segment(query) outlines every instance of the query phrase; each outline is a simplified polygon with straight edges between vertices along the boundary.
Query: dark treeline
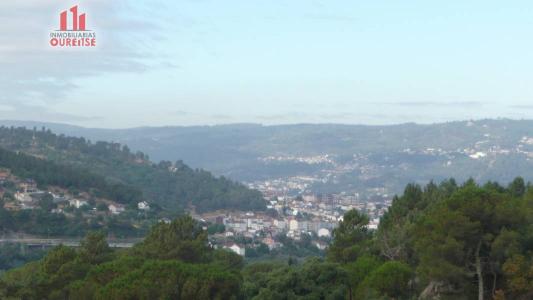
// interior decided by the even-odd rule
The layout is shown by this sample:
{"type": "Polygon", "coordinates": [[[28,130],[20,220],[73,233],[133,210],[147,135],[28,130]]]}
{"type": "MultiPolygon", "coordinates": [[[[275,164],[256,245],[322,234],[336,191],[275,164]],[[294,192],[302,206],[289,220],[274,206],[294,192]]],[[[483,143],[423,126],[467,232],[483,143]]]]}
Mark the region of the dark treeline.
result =
{"type": "MultiPolygon", "coordinates": [[[[192,205],[199,211],[207,211],[225,208],[247,210],[260,210],[265,208],[265,204],[260,193],[249,189],[242,185],[223,177],[217,178],[207,171],[192,169],[180,161],[173,163],[166,161],[155,163],[151,162],[148,156],[140,151],[132,152],[127,146],[116,143],[99,141],[94,143],[86,139],[55,134],[45,128],[29,130],[24,128],[0,127],[0,146],[8,150],[21,152],[55,162],[57,166],[67,166],[72,167],[60,171],[74,172],[76,170],[86,170],[88,174],[84,176],[73,176],[79,179],[79,184],[84,184],[97,178],[93,175],[102,176],[100,184],[111,183],[108,193],[128,194],[126,198],[141,197],[140,193],[131,196],[132,186],[141,191],[144,198],[165,208],[173,210],[180,210],[192,205]]],[[[58,174],[49,174],[53,177],[69,177],[58,174]]]]}
{"type": "Polygon", "coordinates": [[[143,242],[126,251],[110,251],[101,234],[90,234],[79,250],[57,247],[41,260],[10,271],[0,278],[0,297],[8,299],[159,299],[531,299],[533,294],[533,259],[531,252],[533,245],[533,188],[518,178],[507,187],[491,182],[479,187],[472,179],[459,187],[453,180],[424,186],[408,185],[403,195],[397,197],[383,218],[377,231],[368,231],[368,217],[354,210],[347,212],[334,233],[334,238],[325,259],[309,258],[304,261],[295,260],[253,263],[245,266],[240,257],[223,250],[214,250],[207,242],[207,232],[188,216],[180,218],[169,224],[157,224],[143,242]]]}
{"type": "Polygon", "coordinates": [[[25,263],[37,260],[41,258],[46,254],[46,250],[41,248],[35,248],[20,244],[0,244],[0,273],[6,270],[12,269],[24,265],[25,263]]]}

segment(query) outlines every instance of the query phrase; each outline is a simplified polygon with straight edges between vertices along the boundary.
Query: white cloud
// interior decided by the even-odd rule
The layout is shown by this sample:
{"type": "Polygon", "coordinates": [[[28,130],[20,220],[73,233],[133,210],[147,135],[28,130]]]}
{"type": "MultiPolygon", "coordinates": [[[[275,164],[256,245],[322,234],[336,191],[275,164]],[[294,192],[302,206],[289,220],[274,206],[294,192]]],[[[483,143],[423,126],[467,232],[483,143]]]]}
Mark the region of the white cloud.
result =
{"type": "Polygon", "coordinates": [[[142,72],[148,69],[148,64],[154,57],[150,50],[150,43],[145,41],[156,33],[158,25],[146,21],[141,17],[137,17],[135,9],[124,0],[109,1],[105,0],[78,1],[80,11],[87,14],[87,28],[97,31],[97,49],[58,49],[48,46],[48,34],[59,26],[59,12],[72,7],[72,1],[42,0],[26,0],[24,1],[0,1],[0,92],[1,111],[7,112],[35,110],[41,113],[51,113],[45,106],[66,100],[69,93],[78,87],[74,82],[81,78],[117,72],[142,72]],[[140,35],[145,40],[142,44],[138,42],[140,35]]]}

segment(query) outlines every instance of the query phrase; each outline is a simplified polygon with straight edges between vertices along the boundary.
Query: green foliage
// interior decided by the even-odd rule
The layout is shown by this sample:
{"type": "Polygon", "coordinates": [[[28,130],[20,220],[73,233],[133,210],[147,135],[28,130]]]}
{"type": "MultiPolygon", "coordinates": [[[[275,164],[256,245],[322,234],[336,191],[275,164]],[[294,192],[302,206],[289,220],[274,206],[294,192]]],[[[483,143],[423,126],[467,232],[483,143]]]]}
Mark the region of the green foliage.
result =
{"type": "Polygon", "coordinates": [[[98,211],[108,211],[108,206],[104,203],[99,203],[96,208],[97,208],[98,211]]]}
{"type": "Polygon", "coordinates": [[[243,267],[244,263],[243,258],[239,255],[231,251],[224,249],[218,249],[213,251],[211,256],[212,264],[218,265],[226,270],[231,270],[238,271],[243,267]]]}
{"type": "Polygon", "coordinates": [[[53,274],[58,272],[62,266],[69,262],[73,261],[76,257],[76,252],[71,248],[64,246],[58,246],[49,252],[43,260],[42,265],[42,271],[47,274],[53,274]]]}
{"type": "Polygon", "coordinates": [[[11,230],[14,226],[13,225],[13,218],[11,214],[4,207],[4,202],[1,198],[0,201],[0,232],[3,232],[11,230]]]}
{"type": "Polygon", "coordinates": [[[504,264],[502,269],[504,273],[507,278],[507,284],[509,291],[509,295],[531,295],[533,290],[533,262],[531,257],[527,257],[521,254],[517,254],[510,257],[504,264]]]}
{"type": "Polygon", "coordinates": [[[204,265],[194,265],[176,261],[152,261],[148,260],[139,268],[127,273],[122,273],[97,291],[94,299],[235,299],[239,292],[239,277],[232,273],[223,270],[216,266],[204,265]]]}
{"type": "Polygon", "coordinates": [[[413,249],[414,240],[416,237],[411,232],[417,221],[428,207],[452,195],[458,188],[455,180],[451,179],[443,182],[438,186],[431,181],[424,189],[418,185],[410,184],[406,186],[403,195],[394,197],[392,205],[387,211],[381,219],[379,227],[377,231],[377,244],[379,247],[382,255],[391,260],[403,260],[412,263],[416,263],[416,258],[413,249]]]}
{"type": "Polygon", "coordinates": [[[18,244],[0,244],[0,272],[18,267],[28,262],[37,260],[41,258],[46,254],[46,251],[40,248],[31,248],[26,245],[18,244]]]}
{"type": "Polygon", "coordinates": [[[235,254],[222,250],[213,251],[206,244],[206,234],[198,223],[188,216],[184,216],[169,224],[156,225],[145,241],[135,248],[121,252],[114,252],[105,241],[105,236],[100,232],[89,233],[77,250],[63,246],[59,246],[51,250],[42,260],[8,272],[0,278],[0,298],[49,299],[237,299],[240,293],[241,279],[239,272],[242,266],[242,258],[235,254]]]}
{"type": "Polygon", "coordinates": [[[416,270],[418,287],[414,287],[414,293],[421,293],[428,298],[441,296],[470,298],[489,295],[496,293],[515,296],[526,295],[533,290],[520,283],[520,278],[527,278],[523,270],[515,267],[520,256],[530,257],[530,250],[533,243],[532,219],[533,213],[533,197],[521,178],[517,178],[506,188],[494,182],[490,182],[480,187],[471,179],[462,186],[443,184],[437,186],[431,183],[421,192],[406,192],[403,196],[395,198],[394,202],[382,219],[377,236],[377,241],[384,257],[406,263],[416,270]],[[512,289],[513,284],[521,288],[512,289]]]}
{"type": "Polygon", "coordinates": [[[112,251],[108,244],[107,245],[106,236],[101,232],[89,232],[86,236],[80,243],[80,248],[79,252],[81,261],[91,264],[99,264],[109,260],[112,258],[112,251]]]}
{"type": "MultiPolygon", "coordinates": [[[[68,218],[63,214],[52,213],[42,209],[11,211],[7,211],[0,206],[0,229],[7,232],[23,232],[29,234],[44,236],[81,236],[90,230],[105,229],[120,236],[117,228],[110,219],[106,219],[102,224],[91,221],[86,221],[82,216],[80,210],[71,209],[75,216],[68,218]]],[[[127,225],[127,232],[123,235],[132,236],[140,231],[131,227],[131,223],[127,225]]]]}
{"type": "MultiPolygon", "coordinates": [[[[485,284],[479,279],[480,273],[485,269],[499,270],[505,254],[502,250],[501,242],[513,239],[513,235],[508,230],[517,230],[523,226],[523,212],[517,205],[519,201],[499,193],[469,184],[457,191],[454,195],[438,204],[423,217],[415,230],[415,234],[419,237],[416,243],[415,248],[420,258],[418,269],[421,275],[429,281],[443,281],[451,283],[460,289],[465,290],[465,283],[473,280],[484,286],[480,288],[486,289],[485,284]],[[488,260],[490,264],[479,266],[480,270],[475,269],[478,260],[484,262],[488,260]],[[500,256],[498,260],[490,259],[500,256]]],[[[482,273],[481,276],[490,278],[482,273]]]]}
{"type": "Polygon", "coordinates": [[[207,245],[207,232],[203,231],[201,225],[189,216],[185,216],[179,218],[168,224],[162,222],[154,226],[154,227],[144,241],[136,246],[134,250],[139,255],[147,258],[162,259],[178,259],[187,262],[201,262],[206,261],[208,255],[211,250],[207,245]]]}
{"type": "Polygon", "coordinates": [[[249,266],[243,271],[244,277],[244,296],[249,299],[344,299],[347,289],[345,284],[346,280],[346,273],[335,264],[322,261],[316,258],[307,260],[303,265],[292,265],[292,266],[269,263],[263,263],[253,264],[249,266]]]}
{"type": "Polygon", "coordinates": [[[345,271],[347,275],[349,289],[349,293],[353,296],[358,289],[365,289],[361,287],[366,277],[370,274],[383,263],[376,257],[368,255],[359,257],[355,262],[346,263],[342,266],[345,271]]]}
{"type": "Polygon", "coordinates": [[[367,227],[369,220],[367,216],[355,210],[351,210],[344,215],[344,219],[339,223],[337,228],[333,232],[334,239],[328,251],[328,257],[334,261],[345,263],[357,259],[357,257],[364,254],[368,251],[370,234],[368,231],[367,227]]]}
{"type": "Polygon", "coordinates": [[[278,241],[284,246],[278,249],[274,249],[269,253],[273,256],[277,257],[281,256],[285,257],[288,256],[292,258],[303,258],[311,256],[324,256],[323,251],[319,250],[314,243],[312,243],[310,236],[305,234],[301,235],[301,239],[298,241],[289,238],[284,234],[279,234],[274,238],[278,241]]]}
{"type": "Polygon", "coordinates": [[[210,225],[209,225],[207,230],[209,234],[213,235],[211,234],[221,233],[225,232],[225,226],[222,224],[212,224],[210,225]]]}
{"type": "Polygon", "coordinates": [[[41,279],[38,275],[41,269],[41,262],[31,262],[19,268],[11,270],[2,275],[0,283],[0,299],[39,299],[40,295],[42,299],[43,292],[42,289],[35,288],[41,279]]]}
{"type": "Polygon", "coordinates": [[[524,179],[521,177],[516,177],[510,184],[508,188],[508,189],[512,197],[518,198],[522,197],[525,193],[526,191],[526,187],[524,179]]]}
{"type": "Polygon", "coordinates": [[[51,194],[47,193],[45,193],[43,197],[39,200],[39,205],[41,208],[42,209],[46,211],[49,211],[56,207],[56,206],[53,201],[53,197],[51,194]]]}
{"type": "Polygon", "coordinates": [[[363,289],[366,287],[377,291],[380,295],[384,295],[391,298],[406,298],[410,293],[409,283],[413,278],[414,273],[408,265],[404,263],[396,261],[388,261],[369,274],[363,285],[362,283],[363,289]]]}
{"type": "Polygon", "coordinates": [[[431,182],[423,188],[417,185],[408,185],[403,195],[395,197],[392,205],[382,218],[376,234],[361,238],[365,232],[357,224],[365,224],[363,217],[350,212],[335,231],[333,243],[328,253],[328,258],[341,263],[341,267],[347,272],[349,293],[354,299],[409,298],[419,297],[426,299],[440,298],[461,299],[492,296],[496,297],[527,298],[533,295],[531,250],[533,246],[533,191],[530,185],[525,185],[523,179],[517,178],[506,188],[494,182],[490,182],[481,187],[471,180],[458,187],[454,180],[447,180],[438,185],[431,182]]]}

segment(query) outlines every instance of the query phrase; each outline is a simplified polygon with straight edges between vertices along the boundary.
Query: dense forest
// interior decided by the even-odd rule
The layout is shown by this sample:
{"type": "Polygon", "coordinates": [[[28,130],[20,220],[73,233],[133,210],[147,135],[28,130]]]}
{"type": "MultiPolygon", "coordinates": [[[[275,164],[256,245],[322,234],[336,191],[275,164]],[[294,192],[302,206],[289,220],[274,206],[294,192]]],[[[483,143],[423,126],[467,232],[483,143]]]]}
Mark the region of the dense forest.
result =
{"type": "Polygon", "coordinates": [[[136,201],[143,198],[168,210],[178,211],[193,206],[198,211],[207,211],[226,208],[230,209],[253,210],[263,210],[265,205],[260,193],[223,177],[216,178],[206,171],[190,168],[181,161],[174,162],[162,161],[158,163],[151,162],[148,156],[141,152],[132,153],[128,147],[119,143],[101,142],[94,143],[83,138],[68,137],[54,134],[46,128],[29,130],[24,128],[0,127],[0,147],[17,153],[2,151],[2,163],[15,168],[19,174],[35,177],[44,183],[77,186],[84,188],[94,188],[117,201],[125,203],[136,201]]]}
{"type": "Polygon", "coordinates": [[[334,232],[334,238],[324,259],[314,257],[301,261],[292,258],[282,262],[260,262],[245,265],[240,257],[230,252],[214,249],[207,243],[207,234],[198,223],[188,216],[181,217],[169,224],[161,223],[154,227],[143,242],[128,250],[114,251],[108,247],[102,233],[90,233],[78,250],[61,246],[53,249],[41,260],[7,272],[0,279],[0,297],[5,299],[419,299],[530,299],[533,295],[532,257],[533,241],[533,186],[525,184],[523,179],[517,178],[507,188],[491,181],[479,187],[472,179],[460,186],[453,180],[447,180],[439,184],[430,183],[424,187],[412,184],[406,187],[403,195],[396,197],[376,231],[367,230],[368,218],[355,210],[349,211],[334,232]]]}

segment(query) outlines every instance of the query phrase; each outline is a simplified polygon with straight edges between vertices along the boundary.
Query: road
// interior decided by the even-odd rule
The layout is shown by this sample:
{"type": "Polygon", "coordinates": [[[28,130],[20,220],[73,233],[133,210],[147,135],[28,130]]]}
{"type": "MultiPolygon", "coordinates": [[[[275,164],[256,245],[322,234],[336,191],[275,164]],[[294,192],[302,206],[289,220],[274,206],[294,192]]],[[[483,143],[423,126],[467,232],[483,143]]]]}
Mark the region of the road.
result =
{"type": "MultiPolygon", "coordinates": [[[[52,247],[60,245],[64,245],[70,247],[79,247],[80,243],[82,239],[51,238],[21,237],[23,238],[0,238],[0,244],[11,243],[19,244],[23,244],[34,247],[38,246],[47,247],[52,247]]],[[[111,248],[130,248],[137,243],[143,240],[141,239],[108,239],[108,243],[111,248]]]]}

